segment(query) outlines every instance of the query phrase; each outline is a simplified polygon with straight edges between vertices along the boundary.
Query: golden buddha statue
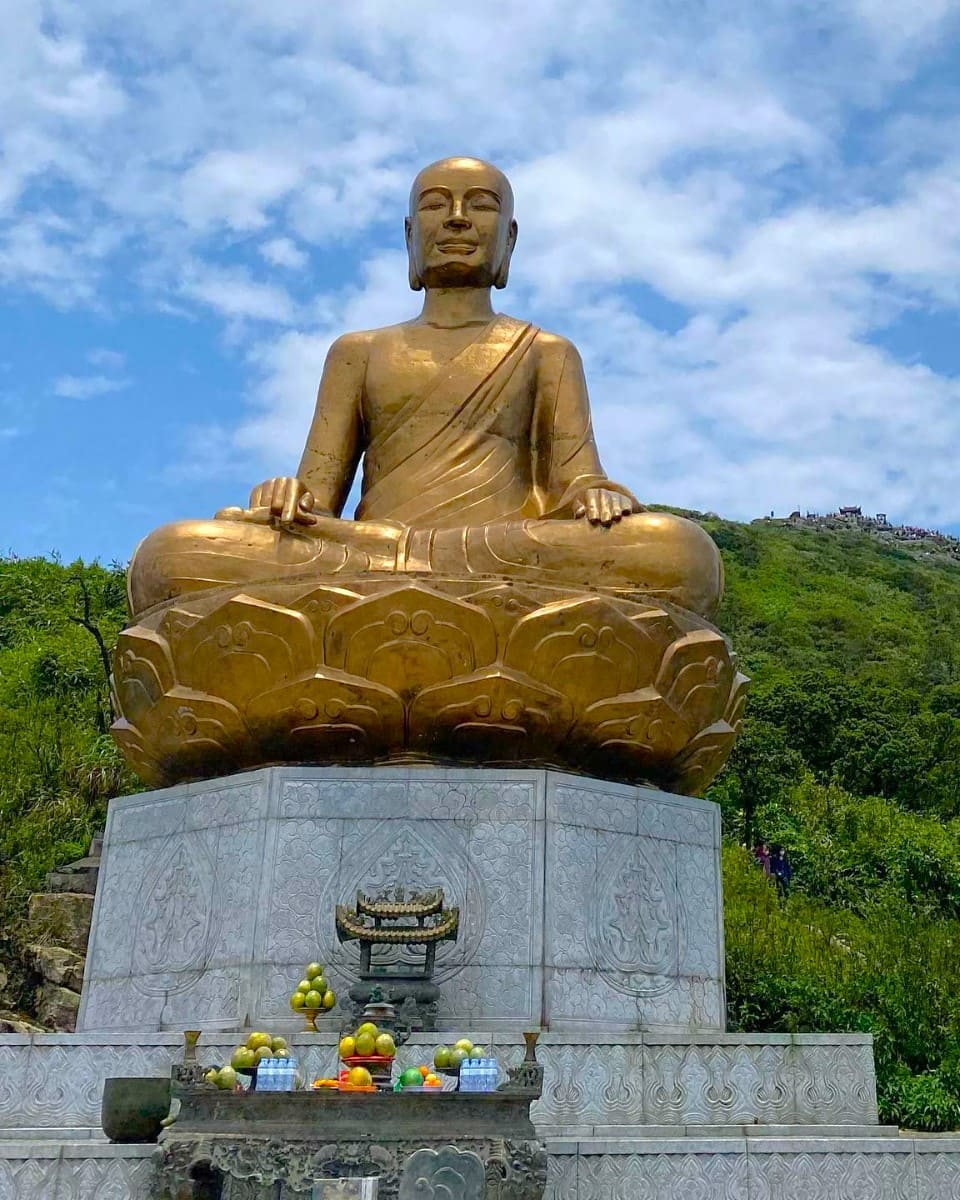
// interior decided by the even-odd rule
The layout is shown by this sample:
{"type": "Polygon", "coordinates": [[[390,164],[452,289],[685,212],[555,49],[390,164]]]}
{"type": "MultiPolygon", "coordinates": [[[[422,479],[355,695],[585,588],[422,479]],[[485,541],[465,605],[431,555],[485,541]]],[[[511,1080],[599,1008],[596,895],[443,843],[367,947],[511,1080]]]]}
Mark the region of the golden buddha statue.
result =
{"type": "Polygon", "coordinates": [[[722,563],[713,542],[698,525],[675,515],[645,511],[627,488],[606,478],[595,444],[581,359],[569,340],[492,310],[490,289],[505,287],[517,233],[510,182],[497,168],[474,158],[450,158],[424,168],[413,183],[405,226],[411,288],[425,291],[422,313],[410,322],[340,337],[329,350],[298,475],[272,478],[254,488],[247,508],[224,508],[212,519],[163,526],[140,543],[129,570],[129,599],[138,624],[122,636],[116,658],[117,738],[143,776],[156,782],[270,761],[346,761],[406,758],[482,758],[588,769],[600,759],[614,776],[646,778],[696,790],[713,774],[732,745],[744,688],[723,637],[707,623],[722,596],[722,563]],[[364,473],[355,521],[340,516],[361,459],[364,473]]]}
{"type": "Polygon", "coordinates": [[[497,168],[473,158],[452,158],[424,168],[414,182],[405,226],[412,288],[425,291],[421,316],[399,325],[341,336],[328,351],[311,428],[296,477],[276,477],[253,489],[248,509],[224,509],[214,521],[182,522],[157,530],[139,547],[130,570],[130,602],[135,613],[198,588],[276,579],[371,571],[487,574],[661,597],[708,617],[722,594],[722,568],[714,543],[696,524],[669,514],[644,512],[628,489],[605,478],[595,444],[581,359],[571,342],[512,317],[493,313],[490,288],[505,288],[517,232],[510,183],[497,168]],[[354,523],[340,517],[361,456],[364,482],[354,523]]]}

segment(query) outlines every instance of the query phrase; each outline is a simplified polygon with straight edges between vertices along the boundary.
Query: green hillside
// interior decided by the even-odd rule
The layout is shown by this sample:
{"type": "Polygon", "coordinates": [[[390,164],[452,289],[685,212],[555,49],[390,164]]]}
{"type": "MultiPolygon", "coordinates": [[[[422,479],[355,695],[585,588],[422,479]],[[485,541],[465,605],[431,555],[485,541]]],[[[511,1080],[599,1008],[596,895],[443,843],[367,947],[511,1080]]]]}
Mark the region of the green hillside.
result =
{"type": "MultiPolygon", "coordinates": [[[[960,655],[960,564],[854,532],[827,532],[703,519],[726,557],[728,592],[718,622],[730,635],[754,684],[745,732],[728,767],[710,791],[724,813],[728,1007],[730,1027],[739,1030],[868,1030],[875,1034],[882,1118],[918,1129],[960,1126],[960,655]],[[796,871],[791,896],[782,902],[741,845],[762,838],[786,846],[796,871]]],[[[104,816],[107,796],[135,789],[105,734],[110,709],[98,636],[111,645],[124,619],[122,570],[34,560],[0,560],[0,958],[12,976],[6,1001],[30,1006],[30,978],[17,964],[25,899],[52,866],[80,855],[104,816]]]]}

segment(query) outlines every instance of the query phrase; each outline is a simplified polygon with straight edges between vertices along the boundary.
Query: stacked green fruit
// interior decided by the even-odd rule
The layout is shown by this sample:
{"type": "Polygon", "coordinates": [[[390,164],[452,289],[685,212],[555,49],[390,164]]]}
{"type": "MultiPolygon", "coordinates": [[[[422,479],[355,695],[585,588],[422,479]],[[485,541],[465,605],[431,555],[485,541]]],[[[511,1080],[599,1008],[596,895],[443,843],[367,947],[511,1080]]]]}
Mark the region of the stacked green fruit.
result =
{"type": "Polygon", "coordinates": [[[264,1058],[289,1058],[290,1054],[286,1041],[283,1037],[273,1036],[268,1033],[256,1031],[250,1034],[246,1041],[233,1051],[229,1065],[211,1069],[203,1076],[206,1082],[213,1084],[223,1090],[232,1090],[237,1086],[237,1073],[255,1069],[264,1058]]]}
{"type": "Polygon", "coordinates": [[[305,1010],[310,1011],[331,1010],[336,1003],[336,996],[325,980],[323,966],[319,963],[313,962],[306,967],[305,975],[290,998],[290,1007],[295,1011],[305,1010]]]}
{"type": "Polygon", "coordinates": [[[486,1052],[483,1048],[476,1046],[467,1038],[461,1038],[454,1045],[446,1046],[440,1046],[435,1050],[433,1062],[436,1068],[442,1070],[458,1070],[464,1061],[471,1059],[480,1059],[486,1057],[486,1052]]]}
{"type": "Polygon", "coordinates": [[[382,1031],[372,1022],[365,1022],[359,1026],[354,1034],[343,1037],[339,1044],[339,1056],[345,1061],[356,1057],[367,1058],[378,1056],[382,1058],[393,1059],[396,1054],[396,1046],[393,1036],[388,1032],[382,1031]]]}

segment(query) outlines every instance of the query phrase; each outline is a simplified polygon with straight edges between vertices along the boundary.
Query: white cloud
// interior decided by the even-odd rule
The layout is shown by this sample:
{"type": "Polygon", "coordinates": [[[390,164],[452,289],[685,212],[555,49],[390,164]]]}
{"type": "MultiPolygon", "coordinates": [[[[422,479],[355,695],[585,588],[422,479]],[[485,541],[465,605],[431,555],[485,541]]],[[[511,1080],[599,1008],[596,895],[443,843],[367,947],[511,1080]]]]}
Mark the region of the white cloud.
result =
{"type": "Polygon", "coordinates": [[[284,323],[294,320],[296,308],[292,298],[281,288],[256,281],[242,268],[218,268],[201,264],[190,264],[180,283],[180,294],[211,308],[224,318],[284,323]]]}
{"type": "Polygon", "coordinates": [[[72,399],[87,399],[123,390],[130,386],[129,380],[101,375],[78,376],[74,375],[64,375],[55,379],[52,385],[52,391],[59,396],[72,399]]]}
{"type": "MultiPolygon", "coordinates": [[[[236,458],[285,469],[300,451],[326,347],[339,331],[400,320],[417,310],[406,284],[400,227],[409,179],[422,162],[454,151],[481,153],[504,163],[515,183],[521,232],[510,291],[497,302],[575,338],[587,360],[598,429],[609,470],[647,496],[745,515],[798,504],[827,506],[845,498],[939,521],[960,520],[953,459],[960,431],[956,377],[882,349],[883,330],[901,315],[960,310],[960,152],[954,136],[958,97],[923,80],[926,64],[957,34],[957,0],[841,0],[833,5],[721,0],[685,7],[659,0],[491,0],[480,9],[452,8],[441,0],[357,0],[351,5],[232,0],[225,6],[56,5],[55,37],[35,0],[11,12],[0,51],[0,286],[32,289],[56,305],[105,305],[105,282],[136,280],[142,302],[160,312],[212,312],[236,338],[227,346],[248,373],[248,407],[196,439],[203,458],[233,472],[236,458]],[[643,317],[668,306],[670,332],[643,317]]],[[[89,359],[106,380],[124,365],[89,359]]]]}
{"type": "Polygon", "coordinates": [[[272,238],[259,246],[259,252],[265,261],[275,266],[296,270],[300,270],[307,265],[308,257],[304,251],[298,247],[294,241],[288,237],[272,238]]]}
{"type": "Polygon", "coordinates": [[[94,348],[87,353],[86,358],[91,365],[107,370],[120,371],[125,365],[125,356],[121,353],[105,348],[94,348]]]}

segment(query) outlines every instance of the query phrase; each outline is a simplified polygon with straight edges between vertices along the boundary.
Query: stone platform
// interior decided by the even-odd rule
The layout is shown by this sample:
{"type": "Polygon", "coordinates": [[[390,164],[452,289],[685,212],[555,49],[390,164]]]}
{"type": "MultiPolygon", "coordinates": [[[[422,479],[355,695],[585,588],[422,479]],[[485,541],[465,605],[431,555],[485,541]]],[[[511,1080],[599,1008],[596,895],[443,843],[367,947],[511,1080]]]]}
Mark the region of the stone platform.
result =
{"type": "MultiPolygon", "coordinates": [[[[877,1114],[871,1039],[865,1035],[626,1035],[622,1037],[543,1033],[537,1050],[545,1071],[543,1097],[531,1106],[531,1116],[541,1137],[622,1137],[653,1129],[679,1134],[740,1131],[742,1125],[877,1128],[877,1114]]],[[[183,1050],[179,1034],[51,1034],[0,1036],[0,1136],[37,1138],[44,1129],[99,1131],[102,1080],[112,1076],[166,1075],[183,1050]]],[[[329,1075],[336,1067],[337,1032],[288,1035],[294,1052],[308,1076],[329,1075]]],[[[505,1070],[523,1058],[522,1037],[471,1026],[457,1031],[490,1049],[505,1070]]],[[[241,1034],[203,1034],[198,1047],[199,1061],[213,1066],[227,1061],[241,1034]]],[[[439,1037],[416,1033],[398,1052],[399,1067],[429,1061],[439,1037]]]]}
{"type": "MultiPolygon", "coordinates": [[[[691,1180],[692,1196],[777,1199],[794,1193],[762,1190],[767,1171],[782,1172],[789,1153],[792,1172],[811,1183],[819,1169],[853,1171],[852,1180],[879,1178],[876,1190],[809,1192],[811,1197],[929,1200],[952,1192],[888,1190],[888,1161],[900,1163],[915,1152],[932,1178],[949,1166],[960,1171],[960,1145],[931,1138],[912,1143],[877,1125],[871,1039],[862,1035],[691,1035],[634,1034],[621,1037],[550,1033],[543,1033],[537,1053],[545,1068],[543,1098],[531,1106],[531,1116],[550,1153],[549,1200],[673,1199],[682,1181],[691,1180]],[[945,1147],[937,1159],[933,1145],[945,1147]]],[[[149,1148],[112,1146],[101,1140],[99,1114],[103,1079],[115,1075],[165,1075],[183,1051],[179,1033],[5,1036],[0,1039],[0,1200],[148,1200],[149,1148]]],[[[291,1046],[308,1075],[329,1074],[336,1061],[336,1032],[291,1035],[291,1046]]],[[[459,1031],[492,1049],[504,1067],[519,1063],[524,1051],[521,1037],[472,1026],[459,1031]]],[[[225,1061],[240,1035],[212,1032],[201,1037],[197,1055],[204,1065],[225,1061]]],[[[400,1067],[429,1059],[436,1037],[415,1034],[399,1052],[400,1067]]]]}
{"type": "Polygon", "coordinates": [[[151,1031],[295,1025],[287,1001],[307,962],[320,959],[338,996],[357,978],[358,948],[336,941],[334,906],[390,886],[443,886],[447,902],[460,906],[460,940],[438,949],[439,1014],[444,1026],[516,1031],[533,1027],[604,1032],[722,1030],[724,1021],[723,953],[718,809],[701,800],[544,770],[415,767],[345,768],[274,767],[111,801],[77,1031],[151,1031]]]}

